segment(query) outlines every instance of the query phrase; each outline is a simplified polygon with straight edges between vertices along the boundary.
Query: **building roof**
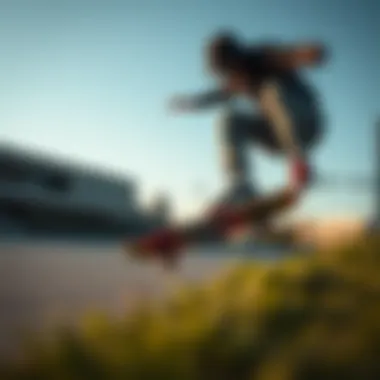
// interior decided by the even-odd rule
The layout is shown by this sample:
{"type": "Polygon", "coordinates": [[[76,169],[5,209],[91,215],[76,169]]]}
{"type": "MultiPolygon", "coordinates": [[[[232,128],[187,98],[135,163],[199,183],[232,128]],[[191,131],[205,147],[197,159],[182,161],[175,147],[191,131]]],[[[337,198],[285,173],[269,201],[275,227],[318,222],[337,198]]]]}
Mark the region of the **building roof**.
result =
{"type": "Polygon", "coordinates": [[[10,161],[24,162],[25,165],[37,166],[44,170],[52,170],[52,169],[84,175],[96,176],[112,182],[122,183],[128,186],[134,186],[134,181],[124,173],[111,169],[105,167],[101,168],[90,164],[75,161],[69,157],[59,156],[52,153],[43,152],[38,150],[16,144],[0,143],[0,162],[5,160],[10,161]]]}

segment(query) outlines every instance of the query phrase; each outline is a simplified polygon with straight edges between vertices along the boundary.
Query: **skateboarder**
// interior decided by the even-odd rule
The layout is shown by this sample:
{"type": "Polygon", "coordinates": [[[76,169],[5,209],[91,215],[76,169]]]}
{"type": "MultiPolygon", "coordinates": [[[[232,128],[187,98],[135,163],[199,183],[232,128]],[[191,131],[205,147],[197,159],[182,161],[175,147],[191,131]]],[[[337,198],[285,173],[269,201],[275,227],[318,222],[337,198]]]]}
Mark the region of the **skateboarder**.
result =
{"type": "MultiPolygon", "coordinates": [[[[325,58],[325,50],[321,45],[309,44],[290,46],[260,45],[246,46],[230,33],[215,35],[207,47],[206,54],[207,64],[220,83],[216,90],[195,96],[176,97],[170,104],[175,111],[191,111],[203,109],[218,104],[227,104],[237,95],[243,95],[258,106],[259,112],[255,114],[238,112],[228,107],[224,113],[220,127],[224,165],[229,181],[228,189],[217,204],[218,216],[223,209],[220,223],[227,225],[240,216],[233,212],[233,206],[244,202],[257,194],[256,184],[250,180],[246,155],[248,146],[258,144],[276,154],[281,155],[290,162],[290,184],[294,194],[298,194],[306,188],[311,178],[309,159],[311,150],[320,138],[322,131],[322,117],[318,100],[314,92],[299,75],[300,69],[321,64],[325,58]]],[[[160,250],[174,251],[181,243],[181,237],[173,231],[167,230],[155,234],[145,239],[144,244],[160,250]]]]}
{"type": "Polygon", "coordinates": [[[215,36],[207,47],[206,56],[208,66],[221,84],[214,90],[195,96],[176,97],[171,104],[172,109],[183,112],[200,110],[219,104],[227,104],[238,95],[243,95],[258,106],[259,112],[255,114],[238,112],[227,106],[219,125],[221,140],[222,155],[225,170],[229,180],[229,187],[220,201],[221,205],[226,205],[240,203],[256,194],[257,190],[255,182],[250,181],[248,164],[246,156],[248,146],[259,145],[276,154],[281,155],[289,160],[292,184],[301,190],[306,186],[311,178],[309,159],[309,153],[321,136],[322,128],[322,117],[317,96],[311,88],[301,77],[298,70],[308,66],[315,66],[322,63],[325,57],[325,50],[321,45],[307,44],[291,46],[271,45],[244,45],[232,34],[224,33],[215,36]]]}

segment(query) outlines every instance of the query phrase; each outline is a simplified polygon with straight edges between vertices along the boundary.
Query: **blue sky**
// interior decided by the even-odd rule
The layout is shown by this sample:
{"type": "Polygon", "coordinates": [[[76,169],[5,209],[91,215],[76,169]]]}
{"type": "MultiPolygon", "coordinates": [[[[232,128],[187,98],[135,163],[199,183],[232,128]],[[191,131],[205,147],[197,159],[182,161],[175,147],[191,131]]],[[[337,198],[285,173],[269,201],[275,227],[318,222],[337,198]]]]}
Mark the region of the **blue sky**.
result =
{"type": "MultiPolygon", "coordinates": [[[[379,114],[379,75],[376,71],[380,58],[378,42],[380,6],[377,0],[307,0],[225,1],[209,2],[196,0],[82,1],[15,1],[0,2],[0,44],[1,48],[0,71],[0,136],[7,140],[40,147],[69,157],[118,169],[135,178],[145,199],[160,190],[174,196],[175,207],[181,215],[197,210],[200,202],[223,190],[223,178],[219,168],[218,151],[215,141],[215,126],[218,110],[194,115],[172,116],[167,113],[166,104],[171,95],[203,90],[214,84],[204,70],[202,51],[206,37],[217,29],[225,27],[237,30],[248,40],[279,39],[291,42],[302,40],[320,40],[330,45],[332,60],[324,67],[308,73],[311,82],[316,85],[322,95],[328,118],[329,133],[317,152],[315,163],[321,172],[373,174],[373,125],[379,114]]],[[[303,215],[349,214],[368,215],[373,205],[371,192],[356,193],[341,189],[334,191],[312,191],[298,212],[303,215]]],[[[252,156],[253,169],[263,189],[271,189],[285,181],[285,163],[256,151],[252,156]]]]}

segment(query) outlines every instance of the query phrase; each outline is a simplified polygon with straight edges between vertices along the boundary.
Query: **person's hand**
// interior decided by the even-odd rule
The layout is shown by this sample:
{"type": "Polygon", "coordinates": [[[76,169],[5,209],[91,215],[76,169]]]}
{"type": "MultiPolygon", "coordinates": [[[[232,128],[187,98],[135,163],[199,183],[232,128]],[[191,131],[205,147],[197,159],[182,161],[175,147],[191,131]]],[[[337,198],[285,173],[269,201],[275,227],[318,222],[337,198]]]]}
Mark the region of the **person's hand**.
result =
{"type": "Polygon", "coordinates": [[[193,109],[193,105],[190,98],[185,96],[174,96],[169,102],[169,110],[172,112],[177,113],[188,112],[192,110],[193,109]]]}

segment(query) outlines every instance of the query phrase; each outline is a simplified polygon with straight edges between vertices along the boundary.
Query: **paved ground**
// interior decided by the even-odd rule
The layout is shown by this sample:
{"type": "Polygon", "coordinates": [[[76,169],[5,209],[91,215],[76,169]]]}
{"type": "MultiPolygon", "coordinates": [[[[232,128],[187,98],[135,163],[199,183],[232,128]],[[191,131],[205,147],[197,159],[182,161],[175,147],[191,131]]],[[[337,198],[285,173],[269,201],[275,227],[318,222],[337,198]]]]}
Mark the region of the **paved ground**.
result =
{"type": "Polygon", "coordinates": [[[169,275],[157,265],[139,265],[129,261],[122,255],[120,247],[116,244],[108,244],[100,247],[80,245],[76,246],[29,244],[0,245],[0,355],[14,351],[20,339],[20,333],[24,330],[36,330],[48,324],[63,323],[72,323],[89,311],[100,311],[112,315],[120,315],[140,301],[158,297],[176,288],[172,285],[188,281],[198,281],[211,276],[230,263],[231,259],[218,257],[207,258],[196,255],[186,260],[181,270],[175,275],[169,275]]]}

